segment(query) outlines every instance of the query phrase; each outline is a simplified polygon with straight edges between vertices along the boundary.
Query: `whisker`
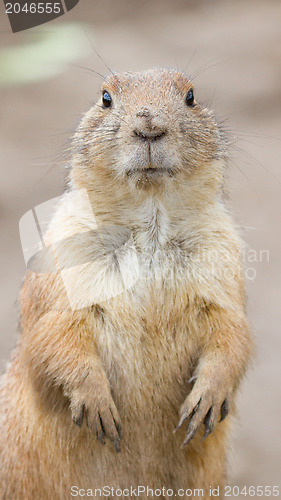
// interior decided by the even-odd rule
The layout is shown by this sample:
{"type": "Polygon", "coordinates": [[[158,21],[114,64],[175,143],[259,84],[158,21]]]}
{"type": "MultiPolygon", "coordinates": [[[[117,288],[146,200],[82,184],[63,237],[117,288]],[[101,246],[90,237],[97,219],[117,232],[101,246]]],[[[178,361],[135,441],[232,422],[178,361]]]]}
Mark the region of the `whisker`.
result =
{"type": "Polygon", "coordinates": [[[233,159],[230,159],[230,163],[235,167],[237,168],[237,169],[243,176],[247,181],[251,187],[257,199],[261,206],[263,204],[259,195],[254,185],[251,181],[251,180],[247,175],[236,163],[233,159]]]}
{"type": "Polygon", "coordinates": [[[112,75],[115,79],[116,77],[116,76],[112,69],[109,66],[103,59],[94,46],[87,32],[85,32],[89,42],[91,45],[94,51],[98,57],[101,61],[106,67],[112,75]]]}
{"type": "Polygon", "coordinates": [[[190,79],[195,79],[200,75],[205,72],[221,64],[222,64],[223,61],[221,57],[216,57],[207,64],[198,68],[198,69],[189,75],[190,79]],[[216,61],[218,62],[215,62],[216,61]]]}
{"type": "Polygon", "coordinates": [[[191,63],[191,62],[193,59],[198,49],[199,48],[195,48],[194,52],[193,53],[189,59],[187,63],[183,69],[182,72],[185,73],[188,67],[191,63]]]}
{"type": "Polygon", "coordinates": [[[103,75],[95,70],[92,69],[92,68],[73,63],[72,65],[75,67],[82,69],[83,69],[96,75],[97,76],[99,76],[102,80],[103,81],[104,81],[106,77],[107,76],[103,75]]]}
{"type": "Polygon", "coordinates": [[[251,154],[247,151],[242,148],[239,147],[234,144],[230,144],[229,147],[243,154],[253,163],[254,163],[264,170],[270,175],[271,175],[274,180],[279,184],[281,184],[281,181],[263,164],[258,160],[251,154]]]}

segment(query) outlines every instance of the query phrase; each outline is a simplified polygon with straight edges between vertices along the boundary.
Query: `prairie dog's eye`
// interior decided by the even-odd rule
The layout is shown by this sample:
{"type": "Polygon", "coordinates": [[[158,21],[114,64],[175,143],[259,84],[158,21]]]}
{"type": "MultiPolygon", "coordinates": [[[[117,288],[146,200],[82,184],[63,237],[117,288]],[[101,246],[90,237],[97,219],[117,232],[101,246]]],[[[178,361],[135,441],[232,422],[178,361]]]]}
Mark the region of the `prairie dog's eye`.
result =
{"type": "Polygon", "coordinates": [[[112,105],[112,100],[111,96],[107,90],[104,90],[103,92],[102,99],[103,107],[108,108],[112,105]]]}
{"type": "Polygon", "coordinates": [[[186,103],[188,106],[192,106],[194,103],[194,96],[193,89],[189,89],[186,96],[186,103]]]}

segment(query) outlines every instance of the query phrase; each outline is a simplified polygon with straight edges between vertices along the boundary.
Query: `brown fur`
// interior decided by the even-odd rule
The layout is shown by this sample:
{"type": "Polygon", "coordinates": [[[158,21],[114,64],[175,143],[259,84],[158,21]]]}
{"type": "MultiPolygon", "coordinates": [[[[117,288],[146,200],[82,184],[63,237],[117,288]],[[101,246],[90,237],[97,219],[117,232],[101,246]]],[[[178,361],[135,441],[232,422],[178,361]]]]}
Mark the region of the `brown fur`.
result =
{"type": "Polygon", "coordinates": [[[241,243],[221,197],[226,156],[226,141],[211,112],[198,104],[187,106],[184,96],[192,86],[187,77],[175,71],[155,70],[111,76],[103,85],[113,98],[112,107],[104,109],[99,101],[83,118],[73,140],[73,154],[70,181],[70,198],[65,195],[44,238],[48,244],[61,241],[83,231],[104,230],[102,240],[88,235],[83,244],[70,239],[56,253],[56,260],[91,257],[91,263],[73,268],[70,273],[42,274],[28,271],[20,296],[22,332],[10,366],[3,379],[0,397],[1,423],[1,467],[0,496],[2,500],[56,499],[65,500],[70,497],[70,485],[95,489],[108,485],[121,488],[144,485],[154,488],[204,488],[204,498],[209,498],[209,487],[223,486],[226,472],[227,441],[236,392],[248,363],[252,344],[246,317],[243,278],[240,261],[241,243]],[[127,228],[131,236],[130,244],[119,253],[119,262],[129,280],[137,268],[133,257],[137,253],[139,276],[130,287],[105,299],[91,301],[91,296],[113,288],[118,277],[115,252],[125,243],[119,226],[127,228]],[[83,200],[72,201],[71,195],[86,188],[96,223],[83,200]],[[190,441],[181,449],[186,433],[183,424],[173,433],[180,419],[189,423],[190,441]],[[230,407],[230,415],[220,424],[222,404],[230,407]],[[74,308],[64,286],[65,282],[74,295],[74,308]],[[104,256],[102,241],[111,247],[110,255],[104,256]],[[204,424],[212,433],[203,442],[204,424]]]}

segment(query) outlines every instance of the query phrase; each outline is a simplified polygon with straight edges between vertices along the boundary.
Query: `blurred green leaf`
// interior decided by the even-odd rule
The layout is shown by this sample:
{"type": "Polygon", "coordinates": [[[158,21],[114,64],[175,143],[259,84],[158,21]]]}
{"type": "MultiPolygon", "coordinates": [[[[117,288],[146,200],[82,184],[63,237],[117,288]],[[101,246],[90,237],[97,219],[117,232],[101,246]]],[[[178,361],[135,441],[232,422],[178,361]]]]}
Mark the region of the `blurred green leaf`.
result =
{"type": "Polygon", "coordinates": [[[66,69],[68,63],[83,57],[92,50],[82,25],[73,23],[53,26],[45,30],[38,30],[38,35],[33,43],[28,43],[24,45],[8,47],[0,51],[0,86],[7,86],[27,84],[35,81],[46,80],[62,72],[66,69]]]}

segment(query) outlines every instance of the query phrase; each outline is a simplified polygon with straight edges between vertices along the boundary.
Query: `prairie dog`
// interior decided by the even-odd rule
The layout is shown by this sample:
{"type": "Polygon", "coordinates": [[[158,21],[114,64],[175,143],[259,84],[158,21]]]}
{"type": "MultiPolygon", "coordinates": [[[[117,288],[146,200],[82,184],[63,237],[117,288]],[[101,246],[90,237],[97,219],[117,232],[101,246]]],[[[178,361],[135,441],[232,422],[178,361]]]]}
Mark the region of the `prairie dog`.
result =
{"type": "MultiPolygon", "coordinates": [[[[238,387],[247,367],[251,353],[252,342],[245,312],[245,296],[240,254],[242,244],[229,213],[224,207],[222,194],[227,156],[227,142],[212,113],[197,102],[191,81],[183,74],[174,70],[158,69],[144,72],[110,75],[102,85],[100,99],[84,116],[73,138],[72,159],[69,186],[50,224],[44,239],[57,266],[57,272],[45,272],[50,253],[40,256],[39,265],[44,272],[28,271],[20,294],[21,334],[9,368],[3,378],[0,396],[1,428],[0,439],[1,451],[0,496],[1,500],[70,499],[72,486],[92,490],[108,485],[113,488],[110,498],[118,498],[115,488],[123,489],[142,485],[163,490],[160,498],[167,498],[168,491],[203,489],[205,498],[213,498],[209,488],[223,488],[226,472],[227,439],[238,387]]],[[[138,498],[147,498],[147,492],[141,492],[138,498]]]]}

